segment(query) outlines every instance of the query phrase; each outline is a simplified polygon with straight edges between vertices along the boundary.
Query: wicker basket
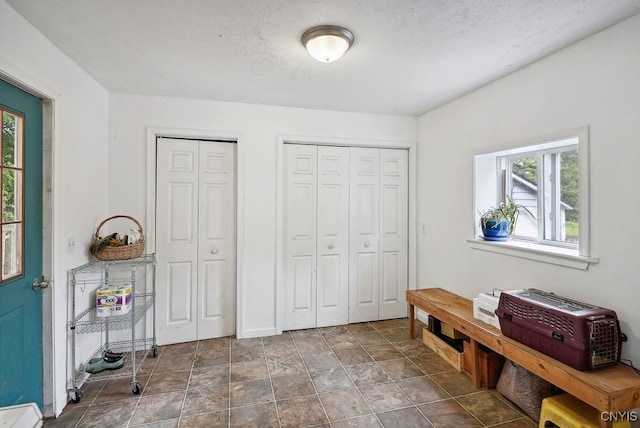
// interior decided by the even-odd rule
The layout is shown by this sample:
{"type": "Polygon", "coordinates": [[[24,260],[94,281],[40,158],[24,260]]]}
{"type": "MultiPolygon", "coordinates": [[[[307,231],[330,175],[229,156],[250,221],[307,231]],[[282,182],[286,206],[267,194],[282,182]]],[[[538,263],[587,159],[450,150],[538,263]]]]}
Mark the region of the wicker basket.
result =
{"type": "Polygon", "coordinates": [[[121,260],[127,260],[139,257],[143,253],[145,246],[145,240],[143,230],[141,225],[135,218],[124,215],[117,215],[108,218],[102,221],[97,228],[94,237],[94,242],[101,239],[99,233],[102,226],[110,220],[117,218],[126,218],[132,221],[137,225],[140,236],[139,240],[132,244],[121,246],[110,246],[104,247],[96,251],[94,255],[97,259],[106,261],[121,260]]]}

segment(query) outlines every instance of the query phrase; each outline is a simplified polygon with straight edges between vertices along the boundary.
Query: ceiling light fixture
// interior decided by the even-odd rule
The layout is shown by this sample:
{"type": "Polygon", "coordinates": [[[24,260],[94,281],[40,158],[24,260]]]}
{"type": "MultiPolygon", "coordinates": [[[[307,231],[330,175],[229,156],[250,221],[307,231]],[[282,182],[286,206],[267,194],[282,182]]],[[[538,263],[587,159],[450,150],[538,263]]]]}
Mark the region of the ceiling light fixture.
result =
{"type": "Polygon", "coordinates": [[[302,43],[312,57],[321,62],[331,62],[338,59],[350,48],[354,41],[354,36],[352,32],[345,28],[333,25],[324,25],[311,28],[304,32],[301,38],[302,43]]]}

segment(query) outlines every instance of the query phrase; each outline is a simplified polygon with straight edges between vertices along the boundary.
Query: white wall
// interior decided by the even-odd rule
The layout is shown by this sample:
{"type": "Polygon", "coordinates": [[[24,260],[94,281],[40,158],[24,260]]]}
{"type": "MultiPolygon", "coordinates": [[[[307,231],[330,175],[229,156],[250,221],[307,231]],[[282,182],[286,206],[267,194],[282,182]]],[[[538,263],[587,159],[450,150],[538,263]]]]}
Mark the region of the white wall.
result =
{"type": "Polygon", "coordinates": [[[0,60],[0,75],[4,78],[54,100],[53,134],[45,135],[45,144],[52,145],[52,153],[45,148],[45,163],[48,155],[54,172],[51,182],[44,185],[53,192],[46,192],[45,198],[52,199],[45,206],[45,216],[52,217],[50,242],[46,242],[44,266],[53,280],[52,289],[43,291],[45,335],[45,384],[44,399],[45,415],[59,414],[67,402],[66,383],[67,323],[67,270],[88,260],[86,249],[96,226],[107,212],[107,170],[108,92],[54,46],[8,5],[4,0],[0,0],[0,60]],[[75,237],[76,251],[67,253],[67,237],[75,237]]]}
{"type": "Polygon", "coordinates": [[[173,128],[204,135],[237,135],[242,146],[240,159],[242,175],[240,187],[244,188],[244,217],[239,220],[244,233],[243,252],[240,256],[242,269],[239,276],[243,286],[243,293],[238,304],[242,308],[237,334],[245,337],[272,334],[276,327],[276,215],[277,147],[278,137],[284,134],[329,139],[387,140],[415,142],[417,135],[417,118],[412,117],[359,114],[210,101],[155,97],[121,94],[110,94],[109,189],[109,207],[112,212],[125,212],[142,221],[147,217],[147,199],[155,196],[146,194],[146,170],[147,128],[173,128]]]}
{"type": "Polygon", "coordinates": [[[420,287],[448,287],[451,291],[469,298],[495,287],[504,289],[534,287],[615,310],[629,339],[623,346],[623,355],[640,367],[640,314],[638,310],[640,267],[638,246],[640,230],[637,226],[640,204],[637,189],[640,153],[640,53],[637,42],[640,38],[640,15],[638,15],[442,107],[419,117],[418,172],[418,223],[426,223],[427,233],[418,235],[418,281],[420,287]],[[474,153],[506,144],[560,131],[578,128],[586,125],[590,126],[591,168],[591,254],[600,258],[600,263],[591,266],[585,271],[471,249],[466,241],[473,237],[472,158],[474,153]]]}

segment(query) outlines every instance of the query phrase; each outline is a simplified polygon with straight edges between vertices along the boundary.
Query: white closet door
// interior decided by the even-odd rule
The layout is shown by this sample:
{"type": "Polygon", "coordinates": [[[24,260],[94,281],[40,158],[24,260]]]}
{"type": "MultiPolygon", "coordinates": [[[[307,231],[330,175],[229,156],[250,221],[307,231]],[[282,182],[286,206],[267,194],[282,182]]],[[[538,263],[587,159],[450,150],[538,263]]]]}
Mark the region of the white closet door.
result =
{"type": "Polygon", "coordinates": [[[380,281],[379,320],[407,317],[406,291],[408,286],[408,154],[407,150],[380,149],[380,281]]]}
{"type": "Polygon", "coordinates": [[[380,211],[379,198],[379,149],[369,148],[358,148],[350,147],[350,219],[349,223],[350,235],[349,282],[349,323],[378,320],[379,290],[379,255],[378,251],[379,237],[379,215],[380,211]]]}
{"type": "Polygon", "coordinates": [[[160,138],[157,143],[156,212],[156,248],[157,268],[156,283],[157,299],[157,343],[161,345],[230,335],[235,332],[235,205],[235,144],[230,143],[164,138],[160,138]]]}
{"type": "Polygon", "coordinates": [[[285,249],[284,259],[286,276],[285,281],[284,330],[316,327],[317,310],[316,285],[316,203],[317,195],[316,191],[317,175],[317,146],[284,144],[284,173],[286,189],[284,199],[285,249]]]}
{"type": "Polygon", "coordinates": [[[197,336],[199,340],[235,334],[235,311],[229,309],[235,308],[235,286],[236,282],[235,265],[235,205],[235,143],[201,142],[199,152],[200,166],[199,171],[198,276],[197,296],[198,306],[197,336]]]}
{"type": "Polygon", "coordinates": [[[349,225],[349,148],[342,147],[318,146],[317,152],[318,162],[317,187],[317,310],[317,327],[345,324],[349,321],[348,303],[349,225]]]}
{"type": "Polygon", "coordinates": [[[157,296],[156,300],[157,310],[157,341],[158,345],[196,340],[197,336],[196,292],[198,249],[198,142],[161,138],[157,144],[157,166],[156,239],[157,265],[156,284],[157,296]]]}

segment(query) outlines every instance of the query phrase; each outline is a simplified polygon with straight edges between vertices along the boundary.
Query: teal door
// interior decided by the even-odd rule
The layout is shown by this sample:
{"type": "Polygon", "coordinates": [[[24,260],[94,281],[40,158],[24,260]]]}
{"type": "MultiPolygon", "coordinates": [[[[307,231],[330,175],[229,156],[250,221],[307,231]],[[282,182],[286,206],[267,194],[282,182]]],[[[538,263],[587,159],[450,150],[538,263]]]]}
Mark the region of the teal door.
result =
{"type": "Polygon", "coordinates": [[[2,157],[0,167],[1,210],[0,227],[0,407],[31,402],[35,402],[42,410],[42,290],[32,288],[33,279],[42,277],[42,101],[0,80],[0,111],[2,118],[2,157]]]}

